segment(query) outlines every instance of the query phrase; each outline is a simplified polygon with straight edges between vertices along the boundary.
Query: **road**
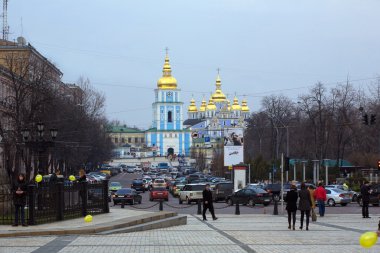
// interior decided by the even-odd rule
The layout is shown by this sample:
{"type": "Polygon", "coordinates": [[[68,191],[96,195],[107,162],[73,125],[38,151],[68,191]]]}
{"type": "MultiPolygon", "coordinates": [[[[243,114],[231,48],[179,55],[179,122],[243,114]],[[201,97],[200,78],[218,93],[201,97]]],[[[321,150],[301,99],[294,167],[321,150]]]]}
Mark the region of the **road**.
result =
{"type": "MultiPolygon", "coordinates": [[[[179,204],[178,199],[170,195],[168,202],[164,202],[163,210],[170,211],[174,211],[183,214],[197,214],[197,205],[179,204]]],[[[344,207],[338,205],[334,207],[326,207],[326,214],[356,214],[361,217],[361,207],[356,203],[352,203],[344,207]]],[[[266,207],[259,205],[254,206],[256,207],[244,206],[240,205],[240,214],[269,214],[273,213],[274,205],[272,204],[266,207]]],[[[148,211],[158,211],[159,207],[158,202],[149,202],[149,192],[144,192],[146,193],[141,193],[142,197],[142,204],[133,206],[127,205],[126,204],[125,208],[141,209],[148,211]]],[[[132,174],[128,173],[121,173],[116,176],[111,178],[110,181],[117,181],[121,183],[125,187],[130,187],[132,180],[136,178],[141,178],[141,174],[136,173],[132,174]]],[[[228,206],[223,202],[219,202],[214,204],[215,212],[216,214],[235,214],[236,206],[228,206]]],[[[380,215],[380,207],[369,207],[370,215],[380,215]]],[[[110,205],[111,209],[114,208],[121,208],[120,204],[114,207],[112,202],[110,205]]],[[[281,214],[281,205],[279,205],[278,209],[281,214]]]]}

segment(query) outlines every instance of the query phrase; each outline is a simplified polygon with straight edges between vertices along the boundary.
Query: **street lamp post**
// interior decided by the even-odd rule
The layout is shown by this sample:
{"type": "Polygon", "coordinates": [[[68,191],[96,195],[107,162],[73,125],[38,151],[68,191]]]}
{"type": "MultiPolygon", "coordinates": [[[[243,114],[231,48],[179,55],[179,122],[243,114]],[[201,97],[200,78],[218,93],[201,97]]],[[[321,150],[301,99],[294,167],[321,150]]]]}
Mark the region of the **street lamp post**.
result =
{"type": "Polygon", "coordinates": [[[325,180],[325,185],[328,185],[328,178],[329,170],[328,161],[331,159],[324,159],[325,165],[325,178],[326,182],[325,180]]]}
{"type": "Polygon", "coordinates": [[[305,182],[305,178],[306,166],[306,162],[308,161],[302,161],[303,167],[303,182],[305,182]]]}

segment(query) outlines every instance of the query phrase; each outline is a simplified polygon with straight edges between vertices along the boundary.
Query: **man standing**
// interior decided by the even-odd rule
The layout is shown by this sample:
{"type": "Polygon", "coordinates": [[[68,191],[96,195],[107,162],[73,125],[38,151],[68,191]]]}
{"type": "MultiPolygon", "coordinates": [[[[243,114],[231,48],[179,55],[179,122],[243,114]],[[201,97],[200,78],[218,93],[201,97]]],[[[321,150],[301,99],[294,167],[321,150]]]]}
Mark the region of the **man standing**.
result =
{"type": "Polygon", "coordinates": [[[314,196],[318,204],[320,217],[323,217],[325,213],[325,202],[327,198],[326,197],[326,190],[324,188],[322,183],[319,183],[319,185],[315,191],[314,192],[314,196]]]}
{"type": "Polygon", "coordinates": [[[212,216],[213,220],[217,220],[217,217],[215,216],[214,209],[212,201],[212,193],[210,189],[210,185],[208,184],[206,184],[206,186],[204,190],[203,191],[203,220],[206,221],[207,221],[206,216],[206,211],[208,208],[212,216]]]}
{"type": "Polygon", "coordinates": [[[362,212],[363,218],[372,218],[370,217],[369,216],[369,212],[368,210],[370,198],[371,188],[370,190],[369,182],[367,181],[365,181],[361,188],[362,202],[362,212]]]}

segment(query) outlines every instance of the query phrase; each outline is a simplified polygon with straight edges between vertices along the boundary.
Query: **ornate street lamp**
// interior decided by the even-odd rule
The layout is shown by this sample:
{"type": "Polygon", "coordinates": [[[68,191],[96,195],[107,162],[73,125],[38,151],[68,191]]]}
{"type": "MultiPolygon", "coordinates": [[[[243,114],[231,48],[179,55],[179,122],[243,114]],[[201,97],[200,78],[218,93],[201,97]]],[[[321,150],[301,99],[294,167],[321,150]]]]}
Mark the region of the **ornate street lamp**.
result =
{"type": "Polygon", "coordinates": [[[38,122],[40,123],[37,123],[38,137],[41,138],[43,137],[44,133],[44,124],[42,122],[38,122]]]}
{"type": "Polygon", "coordinates": [[[21,130],[21,133],[23,137],[23,140],[26,141],[28,140],[30,133],[30,129],[25,128],[21,130]]]}
{"type": "Polygon", "coordinates": [[[58,129],[54,128],[52,128],[51,130],[50,128],[50,133],[53,140],[55,140],[56,137],[58,133],[58,129]]]}

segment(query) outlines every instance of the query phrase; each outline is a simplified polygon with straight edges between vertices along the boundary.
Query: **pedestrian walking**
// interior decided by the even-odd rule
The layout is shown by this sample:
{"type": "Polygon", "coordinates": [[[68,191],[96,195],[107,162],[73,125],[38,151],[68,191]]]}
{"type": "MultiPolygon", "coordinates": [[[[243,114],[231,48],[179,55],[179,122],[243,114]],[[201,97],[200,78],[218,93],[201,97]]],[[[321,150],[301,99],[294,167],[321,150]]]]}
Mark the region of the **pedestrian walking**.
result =
{"type": "Polygon", "coordinates": [[[78,181],[81,182],[86,182],[87,180],[86,173],[84,169],[80,169],[79,172],[79,177],[78,181]]]}
{"type": "Polygon", "coordinates": [[[312,221],[317,221],[317,218],[315,212],[316,203],[314,195],[315,189],[316,188],[312,185],[309,185],[308,189],[310,194],[311,204],[311,213],[312,221]]]}
{"type": "Polygon", "coordinates": [[[309,190],[306,189],[306,187],[305,183],[302,183],[301,185],[301,189],[299,193],[299,208],[298,208],[301,212],[300,229],[302,230],[303,228],[303,224],[305,214],[306,216],[306,230],[309,230],[309,226],[310,214],[312,203],[310,194],[309,190]]]}
{"type": "Polygon", "coordinates": [[[292,225],[293,230],[295,230],[296,215],[297,207],[297,203],[298,197],[297,188],[295,185],[291,185],[290,191],[287,194],[285,198],[285,202],[287,202],[286,208],[288,215],[288,229],[291,229],[291,223],[292,225]]]}
{"type": "Polygon", "coordinates": [[[324,188],[322,183],[319,183],[319,185],[315,191],[314,192],[314,196],[317,202],[319,209],[319,213],[320,217],[324,217],[325,213],[325,202],[327,198],[326,196],[326,192],[325,188],[324,188]]]}
{"type": "Polygon", "coordinates": [[[368,206],[369,208],[370,195],[372,191],[371,189],[368,181],[365,181],[363,185],[361,186],[362,204],[362,214],[363,218],[370,218],[372,217],[369,217],[369,213],[368,206]]]}
{"type": "Polygon", "coordinates": [[[12,226],[18,226],[19,222],[19,214],[21,214],[21,222],[22,226],[27,226],[26,222],[25,221],[25,210],[24,210],[26,203],[27,190],[27,186],[24,174],[19,174],[16,181],[13,185],[13,200],[15,208],[15,218],[14,222],[12,226]]]}
{"type": "Polygon", "coordinates": [[[208,184],[206,184],[205,190],[204,188],[202,195],[203,193],[203,220],[206,221],[207,221],[206,216],[206,212],[208,208],[212,216],[213,220],[217,220],[217,217],[215,216],[213,204],[212,199],[212,193],[210,189],[210,185],[208,184]]]}

